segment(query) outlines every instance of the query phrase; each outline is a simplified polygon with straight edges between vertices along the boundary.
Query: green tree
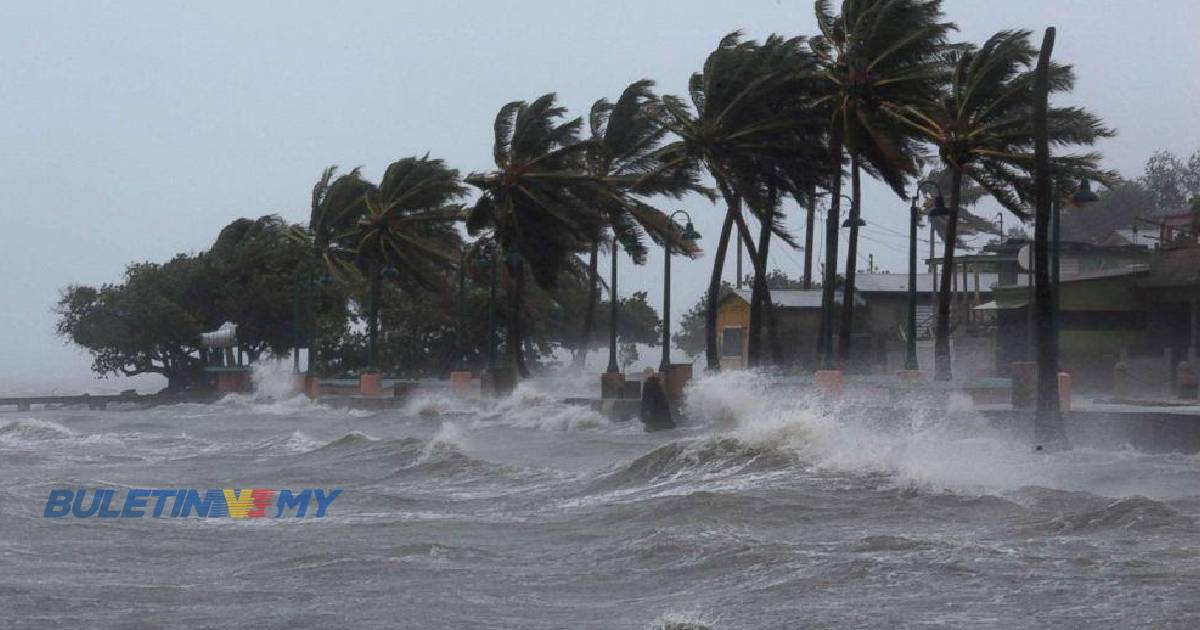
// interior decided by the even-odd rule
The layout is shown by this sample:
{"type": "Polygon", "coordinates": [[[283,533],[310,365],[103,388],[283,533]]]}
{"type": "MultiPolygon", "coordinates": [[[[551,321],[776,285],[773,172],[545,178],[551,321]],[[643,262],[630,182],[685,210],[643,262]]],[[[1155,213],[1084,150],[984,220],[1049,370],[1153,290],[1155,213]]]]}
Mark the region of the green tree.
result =
{"type": "Polygon", "coordinates": [[[247,352],[251,361],[257,361],[265,351],[279,357],[288,354],[295,340],[294,331],[303,322],[294,320],[296,316],[295,300],[300,289],[297,271],[309,263],[312,247],[308,233],[300,226],[290,224],[277,215],[267,215],[257,219],[237,219],[222,229],[206,256],[208,263],[214,266],[219,278],[219,310],[223,319],[237,323],[239,343],[247,352]]]}
{"type": "MultiPolygon", "coordinates": [[[[832,314],[834,277],[836,272],[841,189],[841,169],[847,154],[850,165],[851,195],[850,224],[846,262],[842,317],[838,338],[838,355],[848,360],[852,333],[859,219],[861,215],[861,170],[865,170],[883,181],[904,200],[907,176],[916,172],[916,156],[920,153],[911,131],[888,117],[884,109],[916,104],[935,92],[943,82],[945,71],[937,56],[954,24],[942,21],[941,0],[844,0],[835,16],[830,0],[817,0],[815,7],[820,36],[814,37],[810,44],[819,61],[818,76],[821,96],[815,104],[830,116],[831,153],[836,175],[831,182],[831,205],[827,222],[826,269],[824,303],[832,314]]],[[[827,365],[832,363],[833,351],[831,318],[825,319],[822,333],[827,365]]]]}
{"type": "Polygon", "coordinates": [[[603,215],[589,202],[606,194],[605,185],[586,172],[584,162],[587,145],[579,141],[582,120],[577,118],[562,122],[566,109],[555,104],[555,94],[547,94],[531,102],[514,101],[501,108],[495,120],[493,154],[496,170],[468,175],[466,182],[483,192],[468,217],[467,226],[472,234],[489,229],[502,250],[495,256],[503,262],[510,281],[509,296],[509,324],[506,328],[508,354],[522,377],[530,374],[524,355],[524,335],[520,315],[525,297],[525,277],[527,266],[537,285],[548,291],[556,288],[560,272],[578,265],[577,254],[589,251],[604,225],[603,215]]]}
{"type": "MultiPolygon", "coordinates": [[[[963,181],[968,177],[1015,215],[1027,217],[1026,203],[1031,199],[1034,139],[1031,117],[1034,99],[1032,66],[1037,55],[1027,30],[1012,30],[995,33],[982,46],[962,45],[945,53],[945,61],[952,70],[950,84],[926,105],[886,106],[888,112],[937,147],[942,162],[951,172],[950,199],[935,334],[935,379],[950,380],[950,293],[963,181]]],[[[1048,135],[1054,146],[1089,145],[1101,137],[1112,135],[1099,118],[1079,107],[1051,107],[1048,112],[1048,135]]],[[[1108,179],[1108,175],[1097,170],[1098,154],[1092,153],[1054,157],[1055,172],[1108,179]]],[[[1068,66],[1054,64],[1050,69],[1050,91],[1063,93],[1073,88],[1073,70],[1068,66]]]]}
{"type": "Polygon", "coordinates": [[[444,275],[438,272],[458,262],[461,251],[461,238],[454,225],[463,215],[462,207],[453,203],[465,193],[458,171],[447,167],[443,161],[425,156],[403,158],[389,165],[379,185],[368,190],[365,197],[366,211],[357,223],[354,238],[357,267],[369,281],[368,310],[368,369],[375,369],[375,347],[378,335],[378,315],[385,272],[391,272],[397,284],[411,294],[419,290],[436,291],[445,288],[444,275]]]}
{"type": "Polygon", "coordinates": [[[1200,150],[1193,153],[1186,163],[1170,151],[1160,150],[1154,152],[1148,160],[1139,181],[1152,196],[1154,209],[1160,213],[1180,212],[1188,209],[1191,199],[1200,197],[1200,150]]]}
{"type": "MultiPolygon", "coordinates": [[[[657,153],[668,131],[654,114],[658,99],[652,90],[653,81],[641,80],[629,85],[614,103],[602,98],[593,103],[588,120],[590,132],[585,159],[586,173],[610,185],[603,187],[591,187],[586,190],[601,193],[602,197],[591,201],[603,215],[604,221],[615,241],[628,244],[627,252],[636,264],[644,264],[646,249],[639,239],[642,231],[660,246],[669,239],[673,250],[693,257],[699,252],[696,243],[680,238],[680,231],[669,224],[668,214],[642,199],[649,196],[666,195],[677,198],[685,192],[694,191],[711,196],[710,192],[696,181],[696,171],[686,166],[668,171],[659,171],[657,153]]],[[[595,319],[595,308],[599,298],[600,281],[597,264],[602,235],[598,235],[591,243],[587,266],[589,297],[583,317],[583,331],[575,362],[580,365],[588,350],[595,319]]]]}
{"type": "MultiPolygon", "coordinates": [[[[811,97],[811,82],[807,79],[814,61],[800,38],[785,39],[772,35],[764,44],[742,40],[738,32],[726,36],[706,60],[701,72],[693,74],[689,82],[690,105],[679,97],[665,96],[660,107],[663,124],[678,138],[661,150],[662,170],[702,166],[715,181],[725,206],[725,217],[713,261],[706,324],[707,365],[710,370],[720,370],[716,347],[716,305],[731,229],[736,225],[748,250],[758,279],[765,276],[765,247],[757,248],[741,210],[744,202],[760,221],[762,235],[774,234],[793,247],[797,246],[783,225],[778,195],[802,192],[824,179],[826,162],[822,127],[807,104],[811,97]]],[[[758,310],[752,314],[751,331],[758,329],[758,310]]],[[[755,281],[756,290],[761,290],[761,282],[755,281]]]]}
{"type": "Polygon", "coordinates": [[[128,265],[121,284],[107,284],[98,288],[76,285],[65,288],[56,309],[58,334],[88,351],[93,359],[92,369],[99,375],[120,375],[159,374],[166,378],[169,390],[180,390],[202,383],[203,374],[198,345],[201,332],[213,329],[220,324],[220,315],[214,307],[219,301],[217,289],[219,283],[214,268],[202,257],[180,255],[165,264],[137,263],[128,265]]]}

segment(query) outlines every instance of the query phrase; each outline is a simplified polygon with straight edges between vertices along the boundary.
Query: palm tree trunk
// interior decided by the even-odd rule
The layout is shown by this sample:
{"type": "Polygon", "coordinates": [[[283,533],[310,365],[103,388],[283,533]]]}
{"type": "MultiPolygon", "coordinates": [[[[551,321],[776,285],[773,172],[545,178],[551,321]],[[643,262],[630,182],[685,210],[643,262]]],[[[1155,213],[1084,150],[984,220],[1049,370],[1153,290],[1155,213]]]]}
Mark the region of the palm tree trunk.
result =
{"type": "Polygon", "coordinates": [[[841,188],[842,143],[836,133],[831,143],[831,157],[835,174],[831,186],[830,208],[826,221],[826,245],[824,273],[822,292],[822,317],[818,349],[822,356],[821,367],[825,369],[831,369],[835,366],[833,339],[837,259],[841,188]]]}
{"type": "Polygon", "coordinates": [[[371,274],[368,310],[368,371],[377,371],[378,354],[378,317],[382,295],[382,270],[380,264],[376,262],[370,265],[369,273],[371,274]]]}
{"type": "Polygon", "coordinates": [[[816,192],[816,187],[814,186],[809,189],[807,208],[805,235],[804,269],[803,274],[803,287],[806,291],[812,288],[812,272],[814,227],[817,201],[816,192]]]}
{"type": "Polygon", "coordinates": [[[523,329],[521,325],[525,284],[525,273],[523,259],[516,257],[507,263],[512,282],[510,294],[509,315],[506,325],[506,344],[515,367],[522,378],[528,378],[531,374],[525,362],[523,329]]]}
{"type": "Polygon", "coordinates": [[[589,293],[584,315],[583,328],[578,347],[573,362],[576,367],[583,367],[590,348],[591,336],[595,318],[595,313],[599,299],[598,250],[600,244],[598,239],[591,243],[588,267],[589,281],[589,293]]]}
{"type": "MultiPolygon", "coordinates": [[[[761,323],[763,310],[760,298],[766,293],[766,259],[760,257],[760,250],[756,247],[744,217],[740,212],[740,207],[738,212],[734,214],[734,219],[749,255],[754,273],[754,282],[752,286],[752,293],[747,344],[747,361],[750,367],[756,367],[760,364],[761,350],[761,323]]],[[[766,230],[770,228],[768,223],[766,230]]]]}
{"type": "Polygon", "coordinates": [[[770,232],[770,225],[768,221],[762,221],[759,239],[758,250],[751,259],[754,271],[750,309],[748,339],[748,367],[759,367],[762,363],[762,342],[763,306],[767,292],[764,273],[759,270],[766,266],[760,259],[763,253],[763,247],[769,238],[770,232]]]}
{"type": "Polygon", "coordinates": [[[838,336],[838,354],[844,364],[849,364],[851,357],[851,342],[853,329],[855,292],[857,261],[857,246],[859,228],[854,220],[858,218],[861,212],[861,192],[860,171],[857,153],[852,151],[850,155],[851,167],[852,205],[849,216],[852,222],[850,227],[846,262],[841,325],[838,336]]]}
{"type": "MultiPolygon", "coordinates": [[[[776,315],[774,305],[766,279],[766,267],[769,260],[769,245],[772,234],[769,223],[764,222],[760,230],[759,245],[759,267],[764,271],[757,275],[762,278],[761,282],[756,280],[753,298],[760,304],[759,309],[765,316],[769,347],[771,351],[771,364],[778,365],[782,363],[782,350],[779,344],[776,315]]],[[[761,349],[759,349],[759,363],[762,364],[761,349]]],[[[763,335],[759,332],[759,344],[763,335]]]]}
{"type": "Polygon", "coordinates": [[[723,265],[727,252],[733,224],[734,206],[741,204],[735,199],[726,199],[727,209],[714,258],[713,268],[708,291],[708,300],[705,318],[706,361],[708,370],[717,373],[720,369],[720,358],[718,353],[717,334],[717,312],[720,294],[723,265]]]}
{"type": "Polygon", "coordinates": [[[962,180],[962,168],[950,163],[952,175],[949,212],[947,223],[938,300],[935,334],[935,380],[950,381],[952,376],[950,345],[950,323],[951,293],[954,271],[954,251],[957,240],[957,229],[962,180]]]}
{"type": "Polygon", "coordinates": [[[1055,308],[1051,277],[1053,263],[1049,254],[1050,222],[1054,194],[1052,190],[1047,120],[1050,62],[1056,31],[1051,27],[1046,29],[1035,72],[1033,115],[1033,126],[1035,143],[1035,239],[1034,244],[1035,290],[1035,302],[1037,326],[1037,398],[1034,436],[1037,449],[1061,449],[1069,447],[1062,420],[1060,405],[1058,380],[1059,360],[1058,333],[1054,320],[1055,308]]]}

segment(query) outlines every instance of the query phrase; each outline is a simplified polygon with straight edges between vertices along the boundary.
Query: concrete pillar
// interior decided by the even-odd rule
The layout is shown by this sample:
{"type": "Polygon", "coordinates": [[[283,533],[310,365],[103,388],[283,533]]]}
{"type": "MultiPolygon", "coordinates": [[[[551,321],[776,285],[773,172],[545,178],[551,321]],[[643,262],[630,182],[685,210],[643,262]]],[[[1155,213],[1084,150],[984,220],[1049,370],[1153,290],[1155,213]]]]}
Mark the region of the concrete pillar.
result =
{"type": "Polygon", "coordinates": [[[601,374],[601,399],[611,399],[620,398],[624,386],[625,380],[624,374],[619,372],[605,372],[601,374]]]}
{"type": "Polygon", "coordinates": [[[474,388],[474,382],[473,373],[469,371],[455,371],[450,373],[449,380],[449,385],[451,394],[458,397],[466,397],[472,395],[474,388]]]}
{"type": "Polygon", "coordinates": [[[1189,400],[1194,400],[1198,398],[1198,383],[1200,383],[1195,372],[1190,363],[1184,361],[1179,364],[1176,370],[1176,393],[1179,398],[1189,400]]]}
{"type": "Polygon", "coordinates": [[[692,376],[692,364],[671,364],[668,372],[666,376],[666,392],[669,399],[673,401],[680,401],[683,397],[683,393],[692,376]]]}
{"type": "Polygon", "coordinates": [[[1067,412],[1071,411],[1071,404],[1072,396],[1071,394],[1072,380],[1070,373],[1066,372],[1058,372],[1058,379],[1059,401],[1060,412],[1067,412]]]}
{"type": "Polygon", "coordinates": [[[382,377],[380,373],[376,372],[365,372],[360,375],[360,394],[367,396],[380,396],[382,393],[382,377]]]}
{"type": "Polygon", "coordinates": [[[821,370],[814,372],[814,381],[819,391],[824,395],[834,397],[840,397],[844,387],[844,373],[840,370],[821,370]]]}
{"type": "Polygon", "coordinates": [[[1128,365],[1123,361],[1118,361],[1113,368],[1113,395],[1115,399],[1119,401],[1127,399],[1129,395],[1129,374],[1128,365]]]}

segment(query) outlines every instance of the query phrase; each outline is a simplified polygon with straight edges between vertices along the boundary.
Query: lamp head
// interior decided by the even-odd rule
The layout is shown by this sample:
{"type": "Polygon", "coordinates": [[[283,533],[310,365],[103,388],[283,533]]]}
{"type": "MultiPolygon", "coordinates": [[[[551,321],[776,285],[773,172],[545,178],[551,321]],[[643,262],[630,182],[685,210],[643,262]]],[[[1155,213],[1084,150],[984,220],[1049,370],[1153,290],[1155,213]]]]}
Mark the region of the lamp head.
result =
{"type": "Polygon", "coordinates": [[[384,278],[391,279],[396,279],[399,275],[399,271],[393,266],[389,265],[382,270],[382,274],[384,278]]]}
{"type": "Polygon", "coordinates": [[[701,239],[701,234],[695,230],[694,224],[690,221],[688,221],[683,232],[682,237],[684,240],[691,241],[695,241],[701,239]]]}
{"type": "Polygon", "coordinates": [[[843,221],[842,227],[846,228],[855,227],[863,227],[868,224],[860,217],[851,217],[843,221]]]}
{"type": "Polygon", "coordinates": [[[928,216],[933,217],[939,217],[948,216],[950,212],[945,203],[944,198],[940,193],[935,197],[934,206],[928,213],[928,216]]]}
{"type": "Polygon", "coordinates": [[[1070,201],[1075,205],[1082,205],[1099,201],[1099,197],[1091,188],[1089,179],[1082,178],[1079,189],[1071,195],[1070,201]]]}

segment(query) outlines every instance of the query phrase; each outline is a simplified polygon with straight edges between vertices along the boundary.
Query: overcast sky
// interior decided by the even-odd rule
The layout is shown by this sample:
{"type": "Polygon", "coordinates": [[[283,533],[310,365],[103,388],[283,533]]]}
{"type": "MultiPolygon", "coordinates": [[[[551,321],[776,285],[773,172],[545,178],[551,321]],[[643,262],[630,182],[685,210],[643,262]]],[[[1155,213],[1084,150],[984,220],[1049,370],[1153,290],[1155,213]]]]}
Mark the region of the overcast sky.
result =
{"type": "MultiPolygon", "coordinates": [[[[54,336],[52,308],[63,285],[117,281],[128,261],[163,261],[177,252],[203,250],[230,220],[276,212],[296,222],[305,220],[311,186],[326,165],[361,166],[372,180],[398,157],[428,152],[466,173],[490,167],[493,117],[503,103],[555,91],[576,116],[598,97],[615,97],[630,80],[653,78],[663,93],[683,93],[686,80],[724,33],[737,29],[756,39],[771,33],[813,34],[812,2],[776,0],[706,1],[693,0],[357,2],[39,2],[31,0],[0,5],[0,201],[4,234],[0,249],[0,391],[31,382],[84,382],[90,359],[54,336]]],[[[963,40],[980,41],[998,29],[1059,27],[1055,59],[1075,65],[1079,81],[1070,101],[1092,108],[1120,133],[1101,145],[1107,166],[1135,176],[1153,150],[1162,147],[1184,155],[1200,147],[1200,6],[1193,0],[946,0],[946,10],[963,40]]],[[[906,204],[876,184],[865,186],[863,255],[874,254],[879,267],[901,271],[905,258],[906,204]]],[[[692,305],[704,289],[711,259],[676,266],[674,315],[692,305]]],[[[655,307],[661,304],[661,252],[642,267],[623,264],[622,291],[650,290],[655,307]]],[[[669,204],[690,210],[709,250],[714,248],[721,212],[704,200],[669,204]]],[[[803,254],[772,247],[772,265],[799,276],[803,254]]],[[[803,216],[793,211],[788,223],[800,232],[803,216]]]]}

